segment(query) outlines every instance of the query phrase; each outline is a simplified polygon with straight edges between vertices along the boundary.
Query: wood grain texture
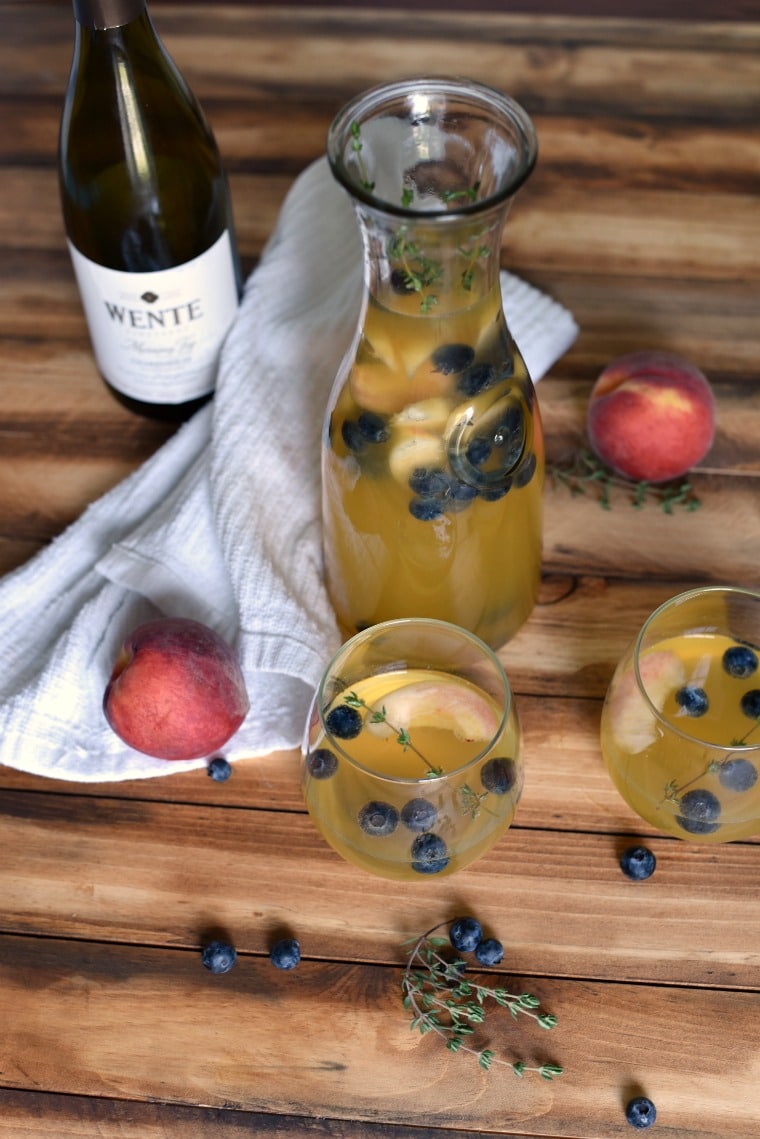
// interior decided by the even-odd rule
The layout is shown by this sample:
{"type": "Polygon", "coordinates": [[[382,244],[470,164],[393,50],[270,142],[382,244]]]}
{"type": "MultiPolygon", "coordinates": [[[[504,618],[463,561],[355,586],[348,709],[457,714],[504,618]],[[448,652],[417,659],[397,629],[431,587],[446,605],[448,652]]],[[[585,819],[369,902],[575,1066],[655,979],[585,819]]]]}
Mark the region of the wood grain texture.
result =
{"type": "MultiPolygon", "coordinates": [[[[666,516],[654,503],[635,511],[623,490],[613,490],[611,511],[547,479],[544,572],[539,602],[527,625],[502,652],[522,725],[526,780],[516,824],[485,858],[454,878],[402,886],[361,875],[326,847],[304,812],[296,752],[240,761],[228,783],[214,783],[203,770],[143,781],[80,786],[0,768],[0,1139],[296,1139],[622,1138],[631,1134],[623,1109],[632,1094],[650,1094],[657,1106],[656,1134],[673,1139],[755,1139],[759,1131],[757,1018],[760,1008],[760,838],[720,847],[696,847],[659,835],[630,811],[606,775],[598,741],[602,701],[619,655],[652,610],[671,595],[708,581],[757,585],[760,544],[760,134],[760,13],[753,1],[540,0],[518,11],[494,1],[351,5],[157,2],[150,4],[157,28],[204,105],[228,167],[245,273],[255,268],[293,178],[323,152],[328,122],[347,98],[370,84],[427,70],[473,75],[515,94],[536,121],[541,157],[504,230],[503,264],[567,306],[579,321],[579,338],[537,388],[551,466],[585,446],[585,408],[595,376],[616,354],[654,346],[680,352],[702,367],[714,385],[718,413],[713,447],[690,477],[701,508],[666,516]],[[461,913],[475,913],[507,949],[498,977],[537,993],[561,1019],[553,1034],[515,1028],[507,1016],[486,1021],[498,1051],[560,1061],[567,1072],[552,1084],[490,1072],[411,1032],[398,995],[404,938],[461,913]],[[232,938],[241,956],[233,972],[216,978],[201,967],[199,948],[213,934],[232,938]],[[620,872],[619,855],[632,841],[644,841],[658,857],[653,878],[633,884],[620,872]],[[292,974],[277,972],[266,958],[272,940],[286,931],[300,938],[304,960],[292,974]]],[[[95,369],[64,240],[56,178],[57,124],[72,51],[69,0],[0,0],[0,254],[0,573],[20,565],[160,446],[173,428],[134,418],[111,399],[95,369]]]]}
{"type": "Polygon", "coordinates": [[[242,1110],[362,1120],[381,1117],[388,1123],[529,1135],[583,1135],[601,1139],[629,1134],[620,1109],[635,1086],[651,1089],[670,1135],[751,1139],[756,1121],[756,1078],[745,1058],[755,1049],[760,995],[724,991],[593,983],[520,976],[519,989],[534,992],[560,1019],[552,1035],[522,1033],[517,1054],[509,1017],[490,1030],[493,1047],[508,1058],[523,1055],[532,1061],[572,1054],[572,1078],[548,1084],[479,1072],[477,1065],[446,1053],[438,1040],[411,1035],[400,1001],[398,968],[305,960],[293,974],[280,974],[262,957],[247,956],[224,978],[203,975],[196,952],[9,937],[0,938],[0,974],[6,999],[6,1025],[0,1049],[6,1081],[30,1083],[40,1091],[104,1097],[150,1099],[242,1110]],[[597,1058],[627,1075],[617,1083],[599,1083],[597,1058]],[[704,1046],[713,1033],[726,1042],[719,1050],[704,1046]],[[721,1029],[728,1021],[733,1028],[729,1041],[721,1029]]]}
{"type": "MultiPolygon", "coordinates": [[[[699,851],[666,838],[648,840],[660,863],[651,884],[631,884],[617,864],[632,835],[614,833],[586,835],[551,829],[562,812],[542,811],[539,830],[516,825],[488,856],[455,877],[444,890],[439,882],[399,883],[375,880],[367,892],[366,875],[334,856],[304,814],[196,807],[91,798],[71,803],[64,820],[56,797],[18,792],[4,796],[3,829],[7,836],[6,871],[12,878],[0,924],[5,932],[119,943],[196,947],[221,930],[240,952],[265,954],[278,935],[297,932],[303,951],[325,960],[341,960],[347,949],[341,900],[351,897],[351,959],[400,964],[402,942],[436,923],[457,917],[463,897],[490,931],[509,931],[509,967],[519,973],[535,970],[555,976],[679,984],[687,971],[690,984],[760,990],[760,968],[754,948],[760,935],[760,916],[754,903],[760,883],[756,844],[731,844],[699,851]],[[666,949],[662,945],[661,922],[672,921],[666,949]],[[732,882],[730,897],[723,897],[726,880],[732,882]],[[714,915],[705,925],[705,910],[714,915]]],[[[587,795],[599,814],[606,789],[595,802],[593,779],[579,779],[575,799],[587,795]]],[[[624,826],[624,815],[611,809],[606,827],[624,826]]]]}

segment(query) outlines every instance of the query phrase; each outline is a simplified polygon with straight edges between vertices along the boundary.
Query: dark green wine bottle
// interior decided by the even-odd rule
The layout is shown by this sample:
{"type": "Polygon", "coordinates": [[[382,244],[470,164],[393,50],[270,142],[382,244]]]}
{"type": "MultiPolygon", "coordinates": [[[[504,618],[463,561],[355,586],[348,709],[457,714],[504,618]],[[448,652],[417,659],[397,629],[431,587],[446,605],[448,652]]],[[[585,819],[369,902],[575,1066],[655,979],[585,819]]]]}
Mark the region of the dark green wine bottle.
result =
{"type": "Polygon", "coordinates": [[[210,398],[214,388],[220,348],[237,310],[242,288],[227,182],[214,138],[197,101],[157,35],[143,0],[74,0],[75,48],[62,114],[59,147],[59,176],[64,226],[97,364],[109,388],[130,410],[157,418],[184,419],[210,398]]]}

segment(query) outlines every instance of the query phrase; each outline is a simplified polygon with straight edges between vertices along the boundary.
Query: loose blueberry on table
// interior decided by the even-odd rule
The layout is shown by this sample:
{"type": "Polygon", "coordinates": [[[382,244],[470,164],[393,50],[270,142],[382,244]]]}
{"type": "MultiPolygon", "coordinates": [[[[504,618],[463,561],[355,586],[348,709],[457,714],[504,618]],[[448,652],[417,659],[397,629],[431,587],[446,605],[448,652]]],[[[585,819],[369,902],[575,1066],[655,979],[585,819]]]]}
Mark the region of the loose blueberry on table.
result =
{"type": "Polygon", "coordinates": [[[213,758],[209,763],[207,769],[208,776],[217,782],[224,782],[228,780],[232,773],[232,765],[223,757],[219,756],[213,758]]]}
{"type": "Polygon", "coordinates": [[[637,1129],[646,1129],[650,1127],[654,1124],[656,1117],[656,1109],[654,1104],[648,1097],[638,1096],[630,1100],[626,1107],[626,1119],[631,1126],[637,1129]]]}
{"type": "Polygon", "coordinates": [[[203,947],[201,958],[203,966],[212,973],[218,975],[226,973],[232,969],[237,960],[237,952],[231,944],[221,940],[213,940],[203,947]]]}
{"type": "Polygon", "coordinates": [[[626,849],[620,857],[620,866],[626,876],[636,881],[645,880],[653,874],[656,866],[656,859],[654,853],[644,846],[633,846],[626,849]]]}
{"type": "Polygon", "coordinates": [[[473,952],[482,939],[483,933],[481,925],[476,919],[469,917],[463,917],[455,920],[450,927],[449,935],[452,946],[460,952],[473,952]]]}
{"type": "Polygon", "coordinates": [[[301,956],[300,945],[296,938],[282,938],[273,945],[270,951],[270,960],[275,967],[281,970],[288,971],[294,968],[299,964],[301,956]]]}
{"type": "Polygon", "coordinates": [[[475,948],[474,952],[477,960],[481,965],[488,966],[492,966],[500,963],[503,957],[503,946],[501,942],[494,938],[485,938],[480,941],[475,948]]]}

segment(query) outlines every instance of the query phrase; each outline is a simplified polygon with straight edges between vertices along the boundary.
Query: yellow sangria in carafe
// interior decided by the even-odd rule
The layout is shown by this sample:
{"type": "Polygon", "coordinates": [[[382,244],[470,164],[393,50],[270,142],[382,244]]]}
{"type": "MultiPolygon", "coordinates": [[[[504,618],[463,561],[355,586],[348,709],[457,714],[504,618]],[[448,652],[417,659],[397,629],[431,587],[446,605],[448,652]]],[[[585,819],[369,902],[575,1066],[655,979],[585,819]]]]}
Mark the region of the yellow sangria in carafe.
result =
{"type": "Polygon", "coordinates": [[[327,149],[335,176],[352,195],[364,244],[365,300],[357,336],[334,385],[326,418],[322,452],[325,569],[329,594],[344,634],[393,618],[422,616],[457,623],[495,647],[507,642],[531,612],[540,580],[544,454],[542,432],[531,379],[504,318],[499,277],[501,235],[509,200],[535,164],[535,137],[529,119],[513,101],[488,88],[439,80],[421,80],[395,84],[366,93],[342,111],[331,128],[327,149]]]}

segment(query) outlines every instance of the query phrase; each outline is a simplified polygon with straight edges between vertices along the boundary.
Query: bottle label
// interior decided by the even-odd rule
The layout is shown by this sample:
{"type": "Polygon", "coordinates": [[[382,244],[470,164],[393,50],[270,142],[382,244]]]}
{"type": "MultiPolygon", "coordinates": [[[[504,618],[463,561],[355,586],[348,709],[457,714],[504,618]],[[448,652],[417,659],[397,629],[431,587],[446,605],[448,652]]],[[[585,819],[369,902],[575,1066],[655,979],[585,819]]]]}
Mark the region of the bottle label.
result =
{"type": "Polygon", "coordinates": [[[204,254],[178,267],[153,272],[132,273],[109,269],[87,259],[69,242],[69,248],[98,367],[108,382],[125,396],[155,404],[175,404],[194,399],[213,391],[220,348],[238,309],[237,281],[230,234],[227,230],[204,254]]]}

